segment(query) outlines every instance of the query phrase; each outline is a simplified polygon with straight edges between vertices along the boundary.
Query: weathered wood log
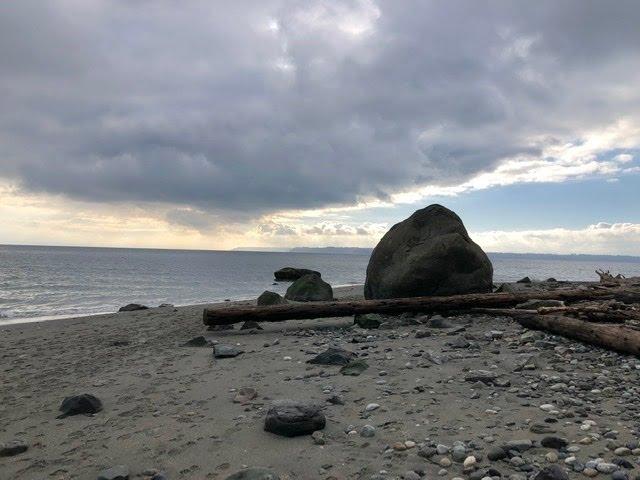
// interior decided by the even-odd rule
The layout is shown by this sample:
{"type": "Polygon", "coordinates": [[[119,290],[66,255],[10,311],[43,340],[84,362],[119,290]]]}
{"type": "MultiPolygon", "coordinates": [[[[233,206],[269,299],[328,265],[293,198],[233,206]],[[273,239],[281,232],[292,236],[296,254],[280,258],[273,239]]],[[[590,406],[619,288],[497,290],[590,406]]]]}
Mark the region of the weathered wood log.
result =
{"type": "Polygon", "coordinates": [[[524,327],[549,332],[597,346],[627,354],[640,356],[640,331],[623,325],[599,324],[568,317],[556,315],[519,315],[513,318],[524,327]]]}
{"type": "MultiPolygon", "coordinates": [[[[203,323],[210,326],[234,324],[250,320],[258,322],[276,322],[297,319],[306,319],[347,316],[366,313],[395,314],[406,312],[426,313],[435,312],[467,310],[482,307],[504,307],[513,306],[531,299],[556,299],[568,302],[588,299],[615,298],[629,290],[621,287],[606,288],[599,286],[599,288],[561,289],[551,291],[538,291],[518,293],[493,293],[446,296],[422,297],[376,300],[313,302],[267,306],[248,306],[225,308],[205,308],[203,314],[203,323]]],[[[640,299],[640,292],[635,293],[640,299]]]]}
{"type": "Polygon", "coordinates": [[[589,306],[583,307],[568,307],[543,307],[536,310],[511,309],[501,308],[473,308],[471,312],[488,314],[493,315],[504,315],[514,317],[520,316],[543,315],[556,315],[565,316],[591,322],[602,323],[624,323],[629,320],[640,320],[640,311],[630,310],[619,310],[602,307],[589,306]]]}

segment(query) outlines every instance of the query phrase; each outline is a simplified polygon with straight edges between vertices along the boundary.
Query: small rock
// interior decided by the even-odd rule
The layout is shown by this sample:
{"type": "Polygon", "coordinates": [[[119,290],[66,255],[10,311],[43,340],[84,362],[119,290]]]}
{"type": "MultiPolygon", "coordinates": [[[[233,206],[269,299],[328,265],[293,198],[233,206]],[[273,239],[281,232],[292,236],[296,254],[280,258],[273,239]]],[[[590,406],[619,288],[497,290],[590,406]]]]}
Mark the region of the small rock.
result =
{"type": "Polygon", "coordinates": [[[569,477],[566,471],[557,465],[550,465],[545,467],[539,472],[535,475],[534,480],[569,480],[569,477]]]}
{"type": "Polygon", "coordinates": [[[28,447],[27,443],[18,439],[17,439],[4,443],[0,443],[0,457],[9,457],[13,456],[18,455],[27,451],[29,447],[28,447]]]}
{"type": "Polygon", "coordinates": [[[267,412],[264,429],[269,432],[280,435],[290,437],[305,435],[324,428],[326,424],[326,419],[319,406],[309,403],[297,402],[289,400],[280,400],[274,402],[267,412]]]}
{"type": "Polygon", "coordinates": [[[91,394],[81,394],[79,395],[71,396],[64,399],[59,409],[63,413],[56,418],[64,418],[70,416],[81,414],[95,414],[103,409],[102,403],[98,398],[91,394]]]}
{"type": "Polygon", "coordinates": [[[350,363],[357,357],[355,353],[340,348],[330,347],[325,351],[317,355],[313,358],[307,361],[308,364],[333,365],[344,366],[350,363]]]}
{"type": "Polygon", "coordinates": [[[250,320],[248,320],[243,323],[240,329],[241,330],[263,330],[263,329],[258,322],[250,320]]]}
{"type": "Polygon", "coordinates": [[[507,457],[507,453],[503,448],[499,447],[493,447],[487,454],[487,458],[491,461],[496,461],[501,460],[507,457]]]}
{"type": "Polygon", "coordinates": [[[554,436],[547,436],[542,439],[540,443],[543,447],[548,448],[559,450],[563,449],[567,447],[569,443],[566,439],[560,437],[554,436]]]}
{"type": "Polygon", "coordinates": [[[374,427],[370,425],[364,425],[360,430],[360,436],[366,438],[370,438],[375,436],[375,427],[374,427]]]}
{"type": "Polygon", "coordinates": [[[118,312],[125,312],[134,311],[145,310],[150,308],[146,306],[141,304],[131,303],[133,304],[128,304],[124,306],[119,308],[118,312]]]}
{"type": "Polygon", "coordinates": [[[379,404],[375,403],[370,403],[365,407],[365,411],[368,412],[374,411],[378,409],[380,406],[379,404]]]}
{"type": "Polygon", "coordinates": [[[244,353],[244,352],[231,345],[218,344],[213,347],[213,354],[215,358],[232,358],[244,353]]]}

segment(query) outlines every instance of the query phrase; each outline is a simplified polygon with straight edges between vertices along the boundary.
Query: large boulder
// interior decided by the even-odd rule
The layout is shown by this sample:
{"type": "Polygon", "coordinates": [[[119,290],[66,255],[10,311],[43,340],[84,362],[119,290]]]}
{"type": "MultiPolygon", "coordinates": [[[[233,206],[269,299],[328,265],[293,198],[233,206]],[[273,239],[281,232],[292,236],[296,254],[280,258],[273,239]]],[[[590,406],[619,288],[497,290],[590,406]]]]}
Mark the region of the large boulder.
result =
{"type": "Polygon", "coordinates": [[[489,259],[479,246],[471,240],[461,220],[455,213],[440,205],[431,205],[423,209],[417,211],[407,219],[393,226],[384,236],[373,251],[368,265],[364,292],[367,299],[375,299],[490,292],[492,288],[493,267],[489,259]]]}
{"type": "Polygon", "coordinates": [[[317,275],[313,274],[309,274],[302,277],[295,281],[287,290],[284,298],[288,300],[303,302],[312,301],[328,301],[333,300],[333,292],[331,286],[325,282],[317,275]]]}
{"type": "Polygon", "coordinates": [[[321,276],[320,272],[308,269],[300,268],[289,267],[285,267],[273,273],[276,281],[294,281],[306,275],[313,274],[317,275],[318,277],[322,277],[321,276]]]}

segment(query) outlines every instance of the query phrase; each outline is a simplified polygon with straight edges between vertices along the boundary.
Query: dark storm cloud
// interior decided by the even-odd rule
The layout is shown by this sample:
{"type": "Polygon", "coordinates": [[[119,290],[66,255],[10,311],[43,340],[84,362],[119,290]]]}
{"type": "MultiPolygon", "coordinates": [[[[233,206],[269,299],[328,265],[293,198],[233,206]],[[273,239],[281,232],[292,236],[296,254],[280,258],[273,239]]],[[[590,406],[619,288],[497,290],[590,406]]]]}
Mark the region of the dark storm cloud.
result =
{"type": "Polygon", "coordinates": [[[200,224],[202,210],[253,215],[284,208],[306,208],[348,203],[367,197],[385,198],[394,191],[428,183],[456,185],[512,156],[540,154],[542,147],[531,138],[545,138],[544,142],[564,141],[586,129],[601,128],[639,109],[638,92],[634,87],[640,74],[640,5],[635,1],[494,2],[300,1],[62,1],[40,2],[25,0],[0,3],[0,176],[19,181],[25,190],[59,193],[83,200],[165,202],[194,208],[172,212],[177,223],[200,224]]]}

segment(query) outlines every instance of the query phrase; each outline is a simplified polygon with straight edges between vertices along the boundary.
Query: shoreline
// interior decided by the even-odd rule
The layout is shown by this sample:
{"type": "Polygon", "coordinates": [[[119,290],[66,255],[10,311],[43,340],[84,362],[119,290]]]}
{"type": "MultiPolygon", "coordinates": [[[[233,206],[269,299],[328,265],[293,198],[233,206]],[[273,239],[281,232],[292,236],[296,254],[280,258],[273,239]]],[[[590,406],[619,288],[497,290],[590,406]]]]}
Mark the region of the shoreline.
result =
{"type": "MultiPolygon", "coordinates": [[[[7,327],[35,324],[42,324],[52,322],[61,322],[73,320],[83,320],[104,319],[111,316],[130,312],[107,311],[107,312],[74,315],[52,316],[33,317],[17,318],[0,318],[0,331],[7,327]]],[[[235,299],[228,301],[196,304],[176,305],[169,307],[150,307],[142,311],[171,310],[177,309],[218,308],[222,308],[226,306],[243,305],[256,301],[256,297],[246,299],[235,299]]],[[[349,285],[340,285],[332,287],[337,300],[342,299],[347,296],[358,295],[358,291],[364,288],[364,284],[353,284],[349,285]]]]}

